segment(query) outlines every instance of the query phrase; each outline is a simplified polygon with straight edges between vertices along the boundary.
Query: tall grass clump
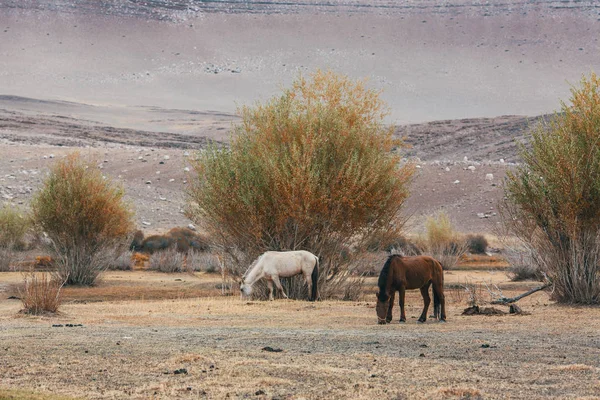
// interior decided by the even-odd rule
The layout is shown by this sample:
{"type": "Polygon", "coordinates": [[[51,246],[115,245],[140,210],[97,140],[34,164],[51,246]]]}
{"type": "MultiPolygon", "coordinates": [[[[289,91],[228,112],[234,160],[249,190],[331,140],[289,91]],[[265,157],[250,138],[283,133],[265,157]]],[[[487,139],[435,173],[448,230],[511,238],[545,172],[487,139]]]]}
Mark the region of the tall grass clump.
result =
{"type": "Polygon", "coordinates": [[[455,268],[461,257],[465,254],[468,249],[468,244],[465,240],[455,229],[448,215],[443,211],[426,218],[425,225],[426,230],[424,244],[428,253],[440,262],[444,270],[450,270],[455,268]]]}
{"type": "Polygon", "coordinates": [[[600,78],[593,72],[589,78],[583,77],[579,86],[571,89],[570,104],[561,103],[561,111],[545,124],[540,124],[531,131],[530,145],[521,147],[522,164],[508,174],[505,186],[505,199],[502,210],[503,218],[508,228],[532,249],[535,262],[554,284],[552,295],[555,300],[565,303],[600,304],[600,178],[600,86],[600,78]]]}
{"type": "Polygon", "coordinates": [[[56,267],[56,279],[67,284],[92,285],[98,276],[114,259],[115,249],[128,245],[127,238],[132,230],[132,213],[123,198],[124,190],[103,175],[93,164],[89,164],[75,152],[56,162],[52,168],[41,189],[33,199],[32,206],[33,219],[41,231],[47,234],[56,267]]]}
{"type": "Polygon", "coordinates": [[[348,262],[343,259],[342,250],[352,244],[356,245],[374,233],[399,228],[399,213],[408,194],[408,184],[413,172],[412,165],[402,165],[397,149],[403,144],[392,136],[393,128],[382,123],[387,111],[377,91],[367,88],[364,81],[354,81],[331,72],[318,71],[308,79],[300,77],[280,95],[264,103],[240,108],[241,122],[234,130],[235,134],[229,148],[212,147],[198,154],[192,162],[195,174],[188,191],[188,216],[203,228],[231,256],[232,262],[225,263],[233,274],[242,274],[254,258],[266,250],[291,250],[306,249],[321,257],[320,286],[326,294],[326,287],[346,276],[348,262]]]}
{"type": "Polygon", "coordinates": [[[23,312],[29,314],[38,315],[46,313],[57,313],[62,302],[61,290],[64,283],[52,278],[49,273],[41,273],[29,272],[24,277],[23,286],[18,290],[19,296],[24,307],[23,312]]]}

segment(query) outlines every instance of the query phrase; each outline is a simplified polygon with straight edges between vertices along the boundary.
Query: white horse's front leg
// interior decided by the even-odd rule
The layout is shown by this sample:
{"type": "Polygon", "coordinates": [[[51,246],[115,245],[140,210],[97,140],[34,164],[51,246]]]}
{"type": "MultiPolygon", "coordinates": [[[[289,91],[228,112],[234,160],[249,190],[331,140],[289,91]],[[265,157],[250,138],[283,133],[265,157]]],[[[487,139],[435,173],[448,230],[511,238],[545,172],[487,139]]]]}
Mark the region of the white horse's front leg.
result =
{"type": "Polygon", "coordinates": [[[273,281],[271,280],[267,280],[268,289],[269,293],[269,300],[272,301],[274,300],[273,291],[273,281]]]}
{"type": "Polygon", "coordinates": [[[278,290],[280,290],[283,296],[283,297],[287,299],[288,297],[285,293],[278,276],[274,275],[272,278],[278,290]]]}

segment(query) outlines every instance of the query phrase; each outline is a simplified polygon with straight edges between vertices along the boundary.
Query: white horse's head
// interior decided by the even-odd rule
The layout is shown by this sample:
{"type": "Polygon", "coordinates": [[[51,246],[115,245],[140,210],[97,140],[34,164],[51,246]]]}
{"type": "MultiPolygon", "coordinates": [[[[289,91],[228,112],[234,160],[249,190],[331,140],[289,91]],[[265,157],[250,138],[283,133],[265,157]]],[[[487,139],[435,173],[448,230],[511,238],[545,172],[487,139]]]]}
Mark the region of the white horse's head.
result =
{"type": "Polygon", "coordinates": [[[243,278],[242,279],[240,283],[240,290],[242,295],[245,296],[250,296],[252,292],[252,286],[246,283],[245,282],[243,278]]]}

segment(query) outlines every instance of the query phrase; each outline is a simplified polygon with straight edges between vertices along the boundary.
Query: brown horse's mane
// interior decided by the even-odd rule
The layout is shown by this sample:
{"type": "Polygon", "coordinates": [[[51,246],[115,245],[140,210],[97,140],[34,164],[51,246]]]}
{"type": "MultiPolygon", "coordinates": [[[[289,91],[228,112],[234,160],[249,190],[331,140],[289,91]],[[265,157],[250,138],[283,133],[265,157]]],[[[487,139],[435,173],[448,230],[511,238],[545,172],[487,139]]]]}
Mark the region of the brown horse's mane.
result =
{"type": "Polygon", "coordinates": [[[398,257],[403,257],[397,254],[394,254],[389,256],[382,269],[379,276],[378,281],[379,292],[378,295],[378,299],[383,302],[387,301],[389,295],[386,289],[389,276],[390,268],[393,258],[398,257]]]}

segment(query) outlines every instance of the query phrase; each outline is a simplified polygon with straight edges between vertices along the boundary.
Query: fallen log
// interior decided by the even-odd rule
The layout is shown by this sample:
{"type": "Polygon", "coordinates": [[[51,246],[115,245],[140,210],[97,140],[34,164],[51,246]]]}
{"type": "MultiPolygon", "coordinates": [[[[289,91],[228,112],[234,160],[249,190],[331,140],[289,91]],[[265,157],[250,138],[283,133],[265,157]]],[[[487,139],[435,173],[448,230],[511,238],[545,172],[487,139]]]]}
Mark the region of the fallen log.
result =
{"type": "Polygon", "coordinates": [[[503,305],[514,303],[521,299],[530,295],[534,293],[545,289],[551,286],[553,284],[550,282],[547,283],[541,286],[530,290],[524,293],[514,297],[510,298],[503,297],[497,300],[491,302],[491,304],[505,304],[503,305]]]}

